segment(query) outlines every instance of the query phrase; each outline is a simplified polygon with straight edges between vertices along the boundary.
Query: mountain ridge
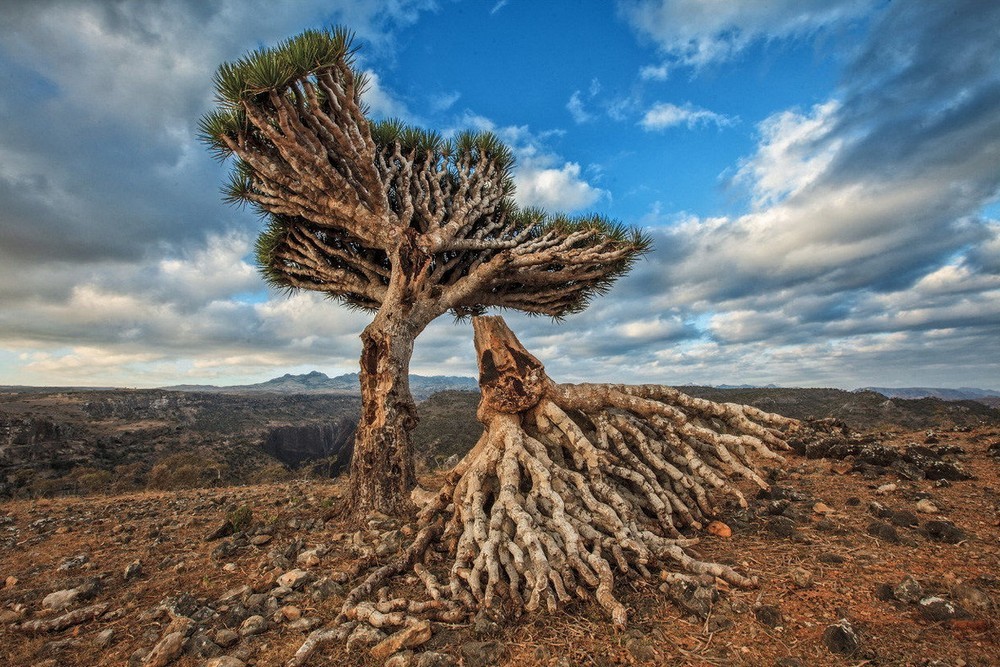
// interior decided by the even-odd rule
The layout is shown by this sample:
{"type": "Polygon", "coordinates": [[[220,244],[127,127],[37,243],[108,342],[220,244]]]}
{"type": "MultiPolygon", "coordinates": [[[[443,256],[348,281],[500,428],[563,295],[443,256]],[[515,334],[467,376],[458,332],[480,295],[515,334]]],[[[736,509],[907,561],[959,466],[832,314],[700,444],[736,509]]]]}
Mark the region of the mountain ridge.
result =
{"type": "MultiPolygon", "coordinates": [[[[285,374],[260,383],[224,386],[210,385],[179,385],[163,387],[159,389],[171,391],[215,393],[256,393],[260,392],[283,393],[326,393],[360,395],[359,373],[348,373],[332,377],[316,370],[303,374],[285,374]]],[[[425,398],[438,391],[453,390],[475,390],[479,387],[476,379],[464,376],[450,376],[444,375],[426,376],[411,374],[409,378],[411,392],[415,398],[425,398]]]]}

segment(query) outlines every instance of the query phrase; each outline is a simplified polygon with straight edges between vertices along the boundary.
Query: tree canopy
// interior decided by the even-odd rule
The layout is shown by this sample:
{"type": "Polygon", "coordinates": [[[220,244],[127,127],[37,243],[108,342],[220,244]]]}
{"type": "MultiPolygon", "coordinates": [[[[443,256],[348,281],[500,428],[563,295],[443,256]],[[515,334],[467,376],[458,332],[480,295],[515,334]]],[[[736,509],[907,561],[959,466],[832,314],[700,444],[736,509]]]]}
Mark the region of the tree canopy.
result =
{"type": "Polygon", "coordinates": [[[217,107],[201,120],[201,135],[218,158],[234,160],[224,195],[228,202],[251,205],[267,222],[256,243],[257,259],[267,281],[276,287],[319,290],[352,307],[376,312],[391,296],[393,272],[405,274],[402,299],[427,302],[427,318],[449,311],[458,316],[479,314],[493,306],[558,317],[584,310],[592,297],[605,291],[651,245],[646,235],[597,215],[570,217],[514,204],[513,152],[491,132],[463,132],[449,138],[391,119],[372,121],[363,100],[368,78],[356,68],[353,35],[342,27],[303,33],[220,66],[214,78],[217,107]]]}

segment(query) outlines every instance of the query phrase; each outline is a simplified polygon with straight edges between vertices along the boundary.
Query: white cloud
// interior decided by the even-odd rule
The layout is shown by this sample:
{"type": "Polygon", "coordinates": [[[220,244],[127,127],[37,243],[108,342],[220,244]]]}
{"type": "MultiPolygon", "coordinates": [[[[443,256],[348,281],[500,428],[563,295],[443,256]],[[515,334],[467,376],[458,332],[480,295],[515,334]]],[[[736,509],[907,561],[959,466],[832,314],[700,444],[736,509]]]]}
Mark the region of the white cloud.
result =
{"type": "Polygon", "coordinates": [[[679,106],[671,103],[659,102],[648,109],[639,123],[645,130],[650,131],[662,130],[680,125],[685,125],[690,129],[711,124],[721,127],[733,125],[737,119],[713,112],[706,109],[696,107],[688,103],[683,106],[679,106]]]}
{"type": "Polygon", "coordinates": [[[669,78],[670,68],[667,64],[662,64],[658,65],[651,65],[643,66],[640,70],[640,79],[645,80],[664,81],[669,78]]]}
{"type": "Polygon", "coordinates": [[[690,0],[618,0],[619,11],[640,35],[653,41],[669,59],[665,64],[645,67],[640,71],[643,78],[664,79],[668,76],[671,62],[697,68],[734,58],[754,42],[808,35],[822,29],[841,24],[871,10],[871,3],[866,0],[770,0],[766,2],[741,2],[690,0]]]}
{"type": "Polygon", "coordinates": [[[588,182],[583,176],[583,170],[578,163],[567,161],[547,148],[545,144],[546,139],[562,132],[557,130],[535,134],[526,126],[508,126],[498,127],[491,119],[468,112],[460,120],[457,127],[446,129],[443,136],[451,136],[462,128],[493,132],[511,147],[515,154],[516,160],[513,176],[515,184],[515,200],[521,206],[539,206],[554,212],[573,212],[582,210],[609,196],[608,192],[588,182]]]}
{"type": "Polygon", "coordinates": [[[552,211],[576,211],[587,207],[595,203],[605,195],[604,191],[591,185],[581,178],[580,164],[566,161],[561,167],[547,168],[535,166],[523,166],[516,169],[514,177],[516,188],[515,198],[521,206],[539,206],[552,211]]]}
{"type": "Polygon", "coordinates": [[[844,139],[838,138],[826,139],[836,121],[839,104],[832,100],[815,106],[807,116],[791,110],[780,112],[766,119],[759,128],[762,138],[757,151],[750,159],[742,161],[735,178],[751,188],[756,206],[773,204],[788,196],[799,192],[818,179],[844,145],[844,139]]]}
{"type": "Polygon", "coordinates": [[[581,95],[581,91],[577,90],[571,96],[566,105],[566,107],[575,123],[580,124],[588,122],[593,118],[591,114],[586,111],[581,95]]]}
{"type": "Polygon", "coordinates": [[[371,115],[376,118],[396,118],[407,120],[413,117],[404,103],[396,98],[392,93],[384,88],[378,74],[371,70],[365,70],[364,74],[368,77],[368,86],[363,95],[363,100],[369,107],[371,115]]]}
{"type": "Polygon", "coordinates": [[[430,101],[430,107],[432,112],[443,112],[453,107],[456,102],[460,99],[461,93],[457,91],[452,91],[431,96],[430,101]]]}

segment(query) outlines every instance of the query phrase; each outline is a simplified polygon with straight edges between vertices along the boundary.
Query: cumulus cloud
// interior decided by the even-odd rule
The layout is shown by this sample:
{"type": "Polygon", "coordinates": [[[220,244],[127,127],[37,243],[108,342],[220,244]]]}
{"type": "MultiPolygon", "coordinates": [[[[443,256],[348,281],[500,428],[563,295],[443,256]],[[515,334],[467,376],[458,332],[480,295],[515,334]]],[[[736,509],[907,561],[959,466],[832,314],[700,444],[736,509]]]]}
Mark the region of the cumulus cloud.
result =
{"type": "MultiPolygon", "coordinates": [[[[910,384],[996,385],[1000,344],[1000,223],[989,214],[1000,197],[1000,75],[992,65],[1000,48],[1000,7],[966,4],[902,3],[880,4],[836,91],[812,106],[778,110],[756,126],[756,148],[729,170],[734,192],[747,194],[743,212],[711,217],[697,211],[668,215],[654,205],[647,220],[657,250],[588,310],[557,325],[545,319],[509,315],[511,326],[559,379],[686,383],[746,382],[838,386],[910,384]]],[[[5,4],[0,10],[0,75],[18,94],[0,98],[0,217],[4,230],[0,262],[0,370],[16,366],[21,381],[39,384],[171,384],[186,379],[259,380],[293,370],[354,371],[367,315],[342,310],[315,293],[262,294],[249,257],[256,224],[249,215],[221,207],[216,190],[223,173],[193,141],[191,123],[210,102],[210,70],[250,45],[284,36],[323,17],[352,23],[377,49],[430,2],[291,4],[251,12],[230,1],[109,5],[95,1],[5,4]],[[148,53],[143,72],[133,53],[148,53]],[[78,61],[78,73],[57,66],[78,61]]],[[[624,14],[665,56],[639,74],[646,79],[666,79],[679,67],[699,67],[737,56],[753,43],[816,34],[856,18],[862,2],[728,3],[703,12],[703,2],[622,2],[624,14]]],[[[516,150],[518,202],[574,212],[611,198],[589,165],[558,153],[558,135],[468,114],[456,125],[495,131],[516,150]]],[[[440,318],[417,341],[412,370],[421,373],[475,373],[469,325],[440,318]]],[[[690,105],[643,106],[637,95],[606,111],[635,119],[646,113],[651,127],[721,125],[724,116],[690,105]]],[[[371,104],[390,116],[408,110],[379,80],[371,104]]],[[[576,94],[581,113],[596,114],[598,85],[576,94]]],[[[451,109],[456,100],[443,93],[436,111],[451,109]]]]}
{"type": "Polygon", "coordinates": [[[688,103],[682,106],[664,102],[660,102],[655,104],[646,111],[639,124],[647,131],[663,130],[674,126],[685,125],[689,130],[700,126],[714,125],[718,127],[723,127],[733,125],[737,119],[700,108],[688,103]]]}
{"type": "Polygon", "coordinates": [[[618,0],[619,12],[640,35],[656,44],[668,60],[662,64],[642,67],[641,76],[647,79],[663,80],[668,77],[672,64],[697,68],[734,58],[755,42],[802,36],[842,24],[872,9],[868,0],[773,0],[766,2],[704,2],[700,0],[618,0]]]}
{"type": "Polygon", "coordinates": [[[546,140],[557,132],[534,133],[526,126],[497,126],[490,118],[466,112],[455,127],[445,130],[444,135],[449,136],[464,128],[493,132],[511,147],[517,157],[513,175],[515,186],[515,199],[520,206],[539,206],[554,212],[573,212],[582,210],[609,196],[609,192],[592,184],[584,177],[583,170],[578,163],[567,161],[547,148],[546,140]]]}
{"type": "Polygon", "coordinates": [[[574,211],[586,208],[599,200],[604,195],[603,191],[592,186],[581,178],[581,169],[579,164],[568,162],[559,167],[523,166],[516,170],[514,178],[516,186],[515,199],[523,206],[538,206],[555,211],[574,211]]]}
{"type": "MultiPolygon", "coordinates": [[[[835,97],[810,109],[780,111],[760,124],[758,149],[740,164],[735,179],[749,190],[751,210],[741,216],[709,218],[690,216],[657,233],[656,270],[647,273],[654,302],[680,307],[689,319],[703,318],[704,338],[726,353],[748,360],[751,350],[764,345],[800,353],[804,366],[821,366],[814,354],[833,355],[859,373],[862,358],[884,358],[945,374],[944,363],[959,345],[975,344],[997,349],[986,333],[1000,324],[1000,280],[997,269],[997,222],[982,218],[982,211],[1000,195],[1000,118],[995,115],[1000,79],[982,63],[1000,47],[1000,37],[984,27],[1000,19],[1000,12],[946,11],[942,8],[893,5],[874,27],[871,52],[861,52],[835,97]],[[876,54],[898,54],[887,63],[876,54]]],[[[963,370],[987,385],[999,370],[987,354],[963,370]]],[[[973,354],[954,354],[954,364],[968,363],[973,354]]]]}

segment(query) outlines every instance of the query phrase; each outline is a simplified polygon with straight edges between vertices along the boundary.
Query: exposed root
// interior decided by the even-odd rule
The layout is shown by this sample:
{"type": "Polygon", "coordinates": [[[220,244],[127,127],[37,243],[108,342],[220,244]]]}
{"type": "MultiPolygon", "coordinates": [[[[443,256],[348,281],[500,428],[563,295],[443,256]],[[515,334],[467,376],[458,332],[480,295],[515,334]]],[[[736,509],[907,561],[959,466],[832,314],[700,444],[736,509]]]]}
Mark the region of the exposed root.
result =
{"type": "Polygon", "coordinates": [[[726,493],[745,506],[747,501],[732,480],[739,476],[766,490],[757,461],[782,459],[773,449],[787,449],[786,436],[800,427],[799,422],[742,405],[712,403],[662,386],[558,385],[547,378],[540,362],[526,352],[500,318],[474,319],[483,393],[478,416],[487,428],[476,446],[455,469],[442,489],[421,511],[416,541],[398,561],[375,571],[348,596],[338,622],[358,621],[381,627],[411,626],[420,618],[457,619],[502,606],[517,611],[553,610],[574,599],[595,600],[619,627],[627,623],[626,609],[614,595],[615,578],[651,578],[707,584],[720,580],[741,588],[755,585],[755,579],[723,564],[700,561],[685,549],[698,541],[682,537],[681,530],[701,528],[716,512],[714,498],[726,493]],[[425,587],[429,600],[422,602],[404,599],[368,601],[393,575],[411,570],[425,587]],[[439,533],[451,566],[447,573],[430,571],[438,554],[429,548],[439,533]]]}

